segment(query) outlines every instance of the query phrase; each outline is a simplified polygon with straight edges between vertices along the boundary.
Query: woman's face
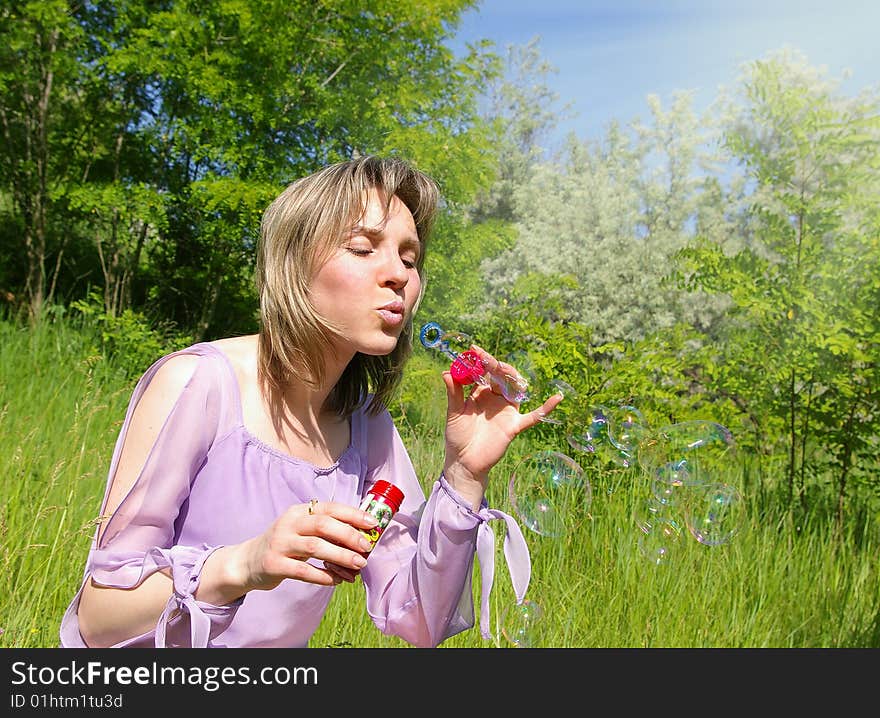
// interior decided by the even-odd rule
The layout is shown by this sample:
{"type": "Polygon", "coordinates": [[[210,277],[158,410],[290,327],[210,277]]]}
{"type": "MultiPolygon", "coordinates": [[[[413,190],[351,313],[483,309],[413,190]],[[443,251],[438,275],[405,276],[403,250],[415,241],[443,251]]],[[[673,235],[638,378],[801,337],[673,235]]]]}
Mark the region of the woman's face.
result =
{"type": "Polygon", "coordinates": [[[316,310],[341,329],[347,345],[338,349],[353,356],[356,351],[369,355],[385,355],[394,350],[401,332],[410,319],[421,288],[421,279],[416,267],[421,247],[411,212],[397,197],[393,197],[386,219],[382,200],[376,190],[370,189],[364,214],[340,246],[318,270],[313,278],[310,295],[316,310]]]}

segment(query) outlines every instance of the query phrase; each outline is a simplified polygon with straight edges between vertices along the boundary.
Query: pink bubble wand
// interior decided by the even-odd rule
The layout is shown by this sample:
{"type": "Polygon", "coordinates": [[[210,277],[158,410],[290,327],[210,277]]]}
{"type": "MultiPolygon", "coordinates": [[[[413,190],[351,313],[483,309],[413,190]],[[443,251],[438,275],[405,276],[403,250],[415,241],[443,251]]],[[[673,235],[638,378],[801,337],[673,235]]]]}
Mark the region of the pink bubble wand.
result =
{"type": "Polygon", "coordinates": [[[451,344],[458,347],[469,347],[472,343],[469,336],[461,332],[445,331],[437,322],[428,322],[422,326],[419,335],[421,344],[426,348],[439,351],[451,359],[450,372],[455,383],[464,386],[475,384],[492,388],[497,387],[501,394],[510,402],[520,404],[528,398],[528,383],[520,377],[505,373],[499,375],[488,372],[479,356],[470,348],[459,351],[452,350],[451,344]]]}

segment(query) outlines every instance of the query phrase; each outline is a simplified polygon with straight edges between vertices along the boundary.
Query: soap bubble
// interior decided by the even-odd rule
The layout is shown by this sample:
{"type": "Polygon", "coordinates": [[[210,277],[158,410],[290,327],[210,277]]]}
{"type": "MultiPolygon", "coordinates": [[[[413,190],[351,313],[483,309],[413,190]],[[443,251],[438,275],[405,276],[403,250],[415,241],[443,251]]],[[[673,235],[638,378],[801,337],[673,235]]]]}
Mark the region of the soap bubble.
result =
{"type": "Polygon", "coordinates": [[[685,522],[692,536],[699,542],[708,546],[715,546],[727,543],[740,529],[745,517],[744,503],[740,493],[733,485],[719,483],[698,488],[695,496],[690,497],[685,508],[685,522]]]}
{"type": "Polygon", "coordinates": [[[612,406],[607,413],[607,436],[610,443],[629,458],[634,457],[637,447],[648,432],[647,424],[642,414],[636,407],[629,405],[612,406]]]}
{"type": "Polygon", "coordinates": [[[587,407],[586,415],[579,426],[573,427],[567,436],[567,440],[570,446],[581,452],[593,454],[597,453],[603,444],[607,442],[607,408],[601,405],[587,407]]]}
{"type": "Polygon", "coordinates": [[[557,537],[569,530],[588,512],[592,499],[591,485],[580,465],[569,456],[555,451],[542,451],[525,457],[514,467],[508,486],[509,500],[526,528],[543,536],[557,537]]]}
{"type": "Polygon", "coordinates": [[[691,484],[688,459],[681,459],[657,467],[652,471],[648,471],[654,481],[664,483],[670,486],[677,487],[691,484]]]}
{"type": "Polygon", "coordinates": [[[735,446],[731,432],[718,422],[695,420],[667,425],[653,432],[638,445],[638,460],[641,466],[655,478],[677,486],[697,486],[720,482],[735,468],[737,463],[734,458],[735,446]]]}
{"type": "Polygon", "coordinates": [[[529,648],[539,645],[543,627],[543,609],[536,602],[527,599],[519,603],[512,604],[506,609],[502,618],[502,632],[505,638],[517,647],[529,648]]]}
{"type": "Polygon", "coordinates": [[[608,433],[609,416],[613,413],[608,407],[600,404],[588,406],[580,415],[580,420],[571,424],[566,438],[569,445],[578,451],[595,456],[602,461],[626,468],[630,466],[632,461],[632,455],[628,452],[621,450],[611,442],[608,433]]]}
{"type": "Polygon", "coordinates": [[[571,385],[560,379],[552,379],[541,386],[540,400],[542,401],[552,395],[559,394],[563,395],[563,400],[554,410],[551,414],[542,417],[541,421],[548,424],[567,427],[575,422],[578,411],[577,392],[571,385]]]}
{"type": "Polygon", "coordinates": [[[534,361],[527,351],[519,349],[512,352],[505,357],[504,361],[515,368],[528,383],[533,386],[537,386],[537,372],[534,361]]]}
{"type": "Polygon", "coordinates": [[[655,512],[668,512],[677,509],[680,503],[679,498],[680,491],[678,485],[666,482],[658,479],[654,479],[651,485],[652,496],[649,500],[650,506],[654,507],[655,512]]]}
{"type": "Polygon", "coordinates": [[[653,515],[645,518],[638,522],[638,527],[640,531],[638,545],[641,555],[651,563],[657,565],[668,563],[672,551],[679,542],[681,534],[681,526],[672,518],[665,515],[653,515]]]}
{"type": "MultiPolygon", "coordinates": [[[[506,362],[516,370],[505,369],[489,374],[478,357],[470,349],[472,337],[462,332],[444,330],[434,321],[422,326],[419,337],[423,346],[448,356],[454,380],[463,386],[473,383],[491,387],[528,412],[527,402],[542,402],[552,394],[561,393],[564,400],[541,422],[559,427],[570,447],[603,463],[625,468],[639,467],[649,477],[650,495],[644,506],[647,516],[640,523],[639,549],[655,563],[666,562],[671,547],[680,539],[682,525],[686,525],[691,536],[706,546],[725,544],[739,531],[744,515],[742,496],[734,487],[740,467],[732,434],[725,426],[714,421],[692,420],[669,424],[658,429],[650,427],[639,409],[631,404],[589,404],[581,400],[574,386],[540,368],[528,351],[518,350],[506,356],[506,362]]],[[[579,463],[558,451],[542,451],[522,459],[511,474],[508,489],[510,501],[525,527],[539,535],[557,537],[571,530],[589,511],[592,499],[591,485],[579,463]]],[[[626,473],[614,470],[606,472],[611,480],[626,473]]]]}

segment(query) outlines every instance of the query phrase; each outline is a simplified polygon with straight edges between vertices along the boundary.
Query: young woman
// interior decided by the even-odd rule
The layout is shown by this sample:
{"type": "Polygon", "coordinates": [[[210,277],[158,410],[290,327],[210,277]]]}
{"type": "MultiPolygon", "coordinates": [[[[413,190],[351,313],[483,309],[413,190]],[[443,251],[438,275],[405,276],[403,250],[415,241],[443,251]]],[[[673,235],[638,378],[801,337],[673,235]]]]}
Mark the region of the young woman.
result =
{"type": "MultiPolygon", "coordinates": [[[[539,422],[562,399],[556,395],[528,414],[486,385],[466,391],[444,372],[448,401],[444,468],[426,498],[386,406],[411,351],[414,312],[422,295],[425,248],[437,207],[438,189],[430,178],[400,160],[366,157],[330,166],[291,184],[268,208],[263,219],[256,267],[261,319],[259,334],[197,344],[159,359],[137,383],[112,457],[99,525],[86,564],[83,583],[61,621],[62,647],[153,646],[305,647],[318,626],[337,584],[362,577],[367,611],[378,629],[417,646],[434,646],[475,623],[470,578],[478,547],[484,575],[481,627],[487,636],[494,542],[488,520],[499,517],[507,521],[510,571],[520,598],[529,579],[528,551],[515,521],[487,507],[484,497],[489,474],[516,435],[539,422]],[[376,522],[358,507],[367,490],[380,478],[393,483],[405,493],[402,506],[371,552],[362,532],[376,522]]],[[[490,373],[515,375],[515,369],[475,347],[490,373]]]]}

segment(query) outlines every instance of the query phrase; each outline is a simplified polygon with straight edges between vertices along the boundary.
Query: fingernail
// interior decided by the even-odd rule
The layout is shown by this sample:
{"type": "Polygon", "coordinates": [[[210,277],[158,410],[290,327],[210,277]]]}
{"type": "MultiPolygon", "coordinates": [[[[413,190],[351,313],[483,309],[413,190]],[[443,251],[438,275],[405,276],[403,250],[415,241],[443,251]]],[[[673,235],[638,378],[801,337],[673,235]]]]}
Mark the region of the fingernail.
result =
{"type": "Polygon", "coordinates": [[[363,517],[365,522],[370,526],[374,526],[378,525],[378,521],[374,515],[364,512],[363,517]]]}
{"type": "Polygon", "coordinates": [[[361,549],[365,551],[369,551],[373,546],[372,542],[368,539],[364,537],[359,539],[359,545],[361,549]]]}
{"type": "Polygon", "coordinates": [[[359,568],[363,568],[367,562],[365,558],[357,554],[352,561],[353,565],[359,568]]]}

